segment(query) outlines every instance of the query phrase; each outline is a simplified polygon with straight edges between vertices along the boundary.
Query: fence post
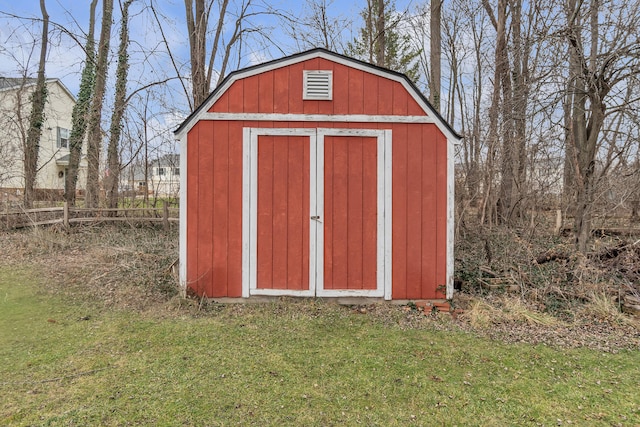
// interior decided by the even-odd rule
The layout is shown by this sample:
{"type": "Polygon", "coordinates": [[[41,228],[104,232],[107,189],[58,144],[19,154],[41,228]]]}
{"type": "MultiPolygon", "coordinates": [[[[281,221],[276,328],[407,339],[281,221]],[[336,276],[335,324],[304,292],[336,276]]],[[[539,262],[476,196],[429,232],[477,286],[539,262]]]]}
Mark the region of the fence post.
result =
{"type": "Polygon", "coordinates": [[[65,228],[69,228],[69,206],[67,201],[65,201],[63,205],[63,224],[65,228]]]}
{"type": "Polygon", "coordinates": [[[4,196],[5,202],[5,210],[6,228],[8,231],[9,227],[9,200],[8,193],[5,193],[5,198],[4,196]]]}
{"type": "Polygon", "coordinates": [[[556,211],[556,221],[555,225],[554,234],[559,235],[562,233],[563,218],[562,214],[562,210],[558,209],[556,211]]]}
{"type": "Polygon", "coordinates": [[[165,202],[163,205],[163,224],[165,231],[168,231],[169,229],[169,220],[168,222],[169,211],[168,204],[165,202]]]}

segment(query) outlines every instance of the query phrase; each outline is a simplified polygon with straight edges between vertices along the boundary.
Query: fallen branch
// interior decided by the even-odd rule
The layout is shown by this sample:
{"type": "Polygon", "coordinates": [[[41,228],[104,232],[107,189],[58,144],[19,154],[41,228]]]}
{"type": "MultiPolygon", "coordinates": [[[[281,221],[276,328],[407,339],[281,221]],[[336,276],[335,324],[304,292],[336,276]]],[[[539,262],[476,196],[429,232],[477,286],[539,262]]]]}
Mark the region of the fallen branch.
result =
{"type": "Polygon", "coordinates": [[[538,264],[542,264],[553,261],[560,260],[566,260],[570,259],[570,255],[568,253],[564,252],[557,251],[552,249],[538,256],[535,261],[538,264]]]}
{"type": "Polygon", "coordinates": [[[595,256],[601,260],[606,260],[618,257],[622,252],[632,249],[640,243],[640,240],[636,241],[636,242],[628,244],[623,243],[619,245],[612,248],[606,248],[600,253],[595,256]]]}

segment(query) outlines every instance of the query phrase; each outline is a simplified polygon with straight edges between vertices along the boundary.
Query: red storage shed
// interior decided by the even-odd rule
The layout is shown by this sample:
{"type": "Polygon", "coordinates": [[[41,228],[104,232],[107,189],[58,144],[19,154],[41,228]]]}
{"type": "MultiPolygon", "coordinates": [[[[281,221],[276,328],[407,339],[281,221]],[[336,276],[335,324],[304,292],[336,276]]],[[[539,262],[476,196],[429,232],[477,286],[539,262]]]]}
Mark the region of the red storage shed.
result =
{"type": "Polygon", "coordinates": [[[185,291],[212,298],[249,298],[253,296],[366,297],[393,300],[451,299],[453,291],[453,236],[454,144],[460,139],[406,76],[318,48],[234,72],[175,131],[181,142],[180,252],[180,280],[185,291]]]}

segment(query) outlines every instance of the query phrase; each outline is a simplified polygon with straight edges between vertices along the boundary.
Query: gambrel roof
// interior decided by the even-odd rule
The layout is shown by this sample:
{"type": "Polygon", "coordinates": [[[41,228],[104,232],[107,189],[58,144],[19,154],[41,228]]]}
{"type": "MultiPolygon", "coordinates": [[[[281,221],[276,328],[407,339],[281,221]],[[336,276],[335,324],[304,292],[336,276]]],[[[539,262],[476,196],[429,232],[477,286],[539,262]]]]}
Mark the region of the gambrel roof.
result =
{"type": "MultiPolygon", "coordinates": [[[[204,117],[213,105],[236,81],[269,71],[289,66],[316,58],[321,58],[385,78],[400,83],[421,108],[424,115],[421,120],[428,120],[436,125],[447,138],[455,142],[460,140],[461,136],[449,125],[433,107],[424,95],[406,75],[326,50],[321,47],[235,71],[229,74],[222,82],[193,113],[188,116],[184,121],[174,132],[178,138],[189,130],[199,119],[204,117]]],[[[320,119],[322,117],[314,117],[320,119]]]]}

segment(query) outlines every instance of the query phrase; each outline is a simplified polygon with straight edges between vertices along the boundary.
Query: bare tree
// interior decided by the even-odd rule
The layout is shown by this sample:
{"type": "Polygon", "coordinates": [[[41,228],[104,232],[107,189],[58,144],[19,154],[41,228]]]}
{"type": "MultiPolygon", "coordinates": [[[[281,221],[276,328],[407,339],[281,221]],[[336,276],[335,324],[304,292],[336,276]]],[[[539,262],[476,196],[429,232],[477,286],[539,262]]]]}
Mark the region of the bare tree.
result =
{"type": "Polygon", "coordinates": [[[69,140],[69,162],[65,179],[65,199],[71,206],[75,205],[75,200],[79,166],[87,127],[87,117],[92,97],[95,81],[95,42],[94,38],[95,26],[95,12],[98,0],[92,0],[90,5],[89,26],[85,48],[85,62],[81,77],[80,87],[76,103],[74,106],[72,116],[72,128],[69,140]]]}
{"type": "Polygon", "coordinates": [[[569,58],[568,123],[568,154],[570,158],[568,162],[572,167],[573,184],[575,189],[574,227],[576,248],[582,252],[586,252],[590,234],[595,188],[596,158],[600,145],[608,109],[607,100],[615,105],[616,97],[610,96],[612,89],[623,85],[640,74],[640,7],[637,3],[628,5],[612,2],[602,5],[600,0],[591,0],[586,6],[584,1],[567,0],[566,6],[567,22],[565,37],[568,47],[569,58]],[[601,12],[606,9],[605,22],[600,22],[601,12]]]}
{"type": "Polygon", "coordinates": [[[43,18],[40,57],[37,78],[36,87],[32,95],[32,105],[24,154],[24,175],[25,179],[24,206],[29,209],[33,206],[34,196],[34,190],[38,165],[38,157],[40,145],[40,139],[44,122],[44,110],[47,97],[47,93],[45,77],[45,70],[48,40],[48,34],[49,16],[46,9],[45,0],[40,0],[40,7],[43,18]]]}
{"type": "Polygon", "coordinates": [[[103,10],[100,39],[97,54],[95,83],[88,120],[87,141],[88,145],[87,152],[87,166],[86,205],[91,208],[97,207],[99,203],[99,189],[100,153],[102,149],[102,134],[101,129],[102,107],[105,91],[112,21],[113,5],[113,0],[103,0],[103,10]]]}
{"type": "Polygon", "coordinates": [[[194,106],[200,105],[207,97],[211,89],[211,80],[214,62],[219,44],[220,36],[221,36],[229,0],[221,0],[216,30],[211,52],[207,61],[208,52],[206,47],[207,33],[209,30],[209,20],[212,7],[214,3],[210,2],[205,3],[205,0],[185,0],[186,19],[190,52],[192,87],[192,91],[194,106]]]}
{"type": "Polygon", "coordinates": [[[127,78],[129,63],[127,50],[129,42],[129,32],[128,28],[129,12],[129,7],[133,0],[126,0],[121,7],[122,15],[121,19],[120,42],[118,53],[118,63],[116,72],[115,99],[111,120],[107,156],[108,175],[105,180],[105,185],[108,208],[116,208],[118,201],[118,188],[120,176],[120,157],[119,142],[122,128],[122,121],[126,104],[126,92],[127,78]]]}
{"type": "Polygon", "coordinates": [[[430,70],[431,72],[429,85],[430,89],[430,95],[429,99],[434,108],[439,111],[440,107],[441,77],[441,18],[442,0],[431,0],[430,6],[430,61],[431,65],[430,70]]]}
{"type": "Polygon", "coordinates": [[[303,50],[315,47],[322,47],[329,50],[340,52],[344,51],[344,41],[342,37],[344,31],[348,28],[351,23],[350,19],[340,16],[331,16],[329,8],[334,4],[334,1],[329,0],[307,0],[306,7],[307,12],[301,16],[288,16],[282,15],[283,20],[286,24],[285,29],[291,37],[296,42],[298,50],[303,50]]]}
{"type": "Polygon", "coordinates": [[[267,32],[257,25],[251,23],[250,18],[275,12],[268,8],[264,10],[254,10],[252,0],[242,0],[232,15],[229,9],[232,6],[228,0],[184,0],[189,44],[190,49],[189,58],[191,82],[190,90],[183,79],[181,60],[171,50],[164,28],[163,16],[157,5],[151,0],[150,8],[159,30],[167,53],[176,74],[181,80],[181,84],[189,103],[189,109],[192,111],[204,101],[210,92],[214,76],[217,76],[216,84],[223,80],[233,56],[237,54],[239,63],[241,56],[241,49],[244,42],[244,36],[250,33],[259,33],[268,39],[267,32]],[[217,5],[215,24],[211,22],[211,16],[217,5]],[[231,30],[227,33],[224,29],[229,26],[227,21],[232,21],[231,30]],[[213,40],[210,40],[210,34],[213,34],[213,40]]]}
{"type": "Polygon", "coordinates": [[[486,116],[482,102],[485,88],[491,86],[485,81],[487,70],[487,56],[486,15],[482,13],[483,8],[480,2],[470,2],[466,0],[456,0],[449,3],[442,17],[443,36],[442,51],[449,82],[448,97],[441,100],[441,110],[445,118],[457,128],[464,137],[461,144],[459,167],[460,187],[456,192],[459,202],[457,206],[465,213],[471,206],[478,207],[482,193],[493,180],[487,176],[482,182],[482,172],[489,173],[488,163],[491,157],[486,148],[486,139],[483,134],[484,124],[482,117],[486,116]]]}

